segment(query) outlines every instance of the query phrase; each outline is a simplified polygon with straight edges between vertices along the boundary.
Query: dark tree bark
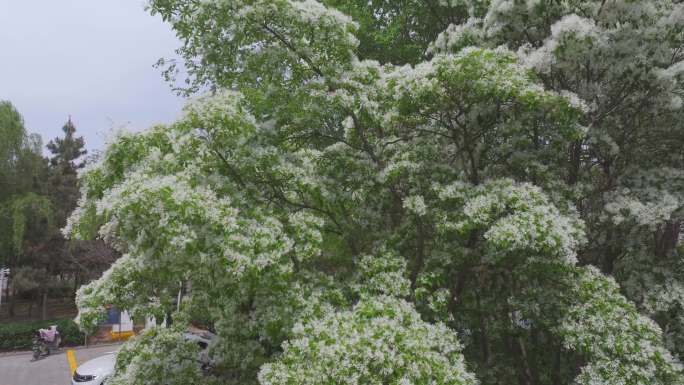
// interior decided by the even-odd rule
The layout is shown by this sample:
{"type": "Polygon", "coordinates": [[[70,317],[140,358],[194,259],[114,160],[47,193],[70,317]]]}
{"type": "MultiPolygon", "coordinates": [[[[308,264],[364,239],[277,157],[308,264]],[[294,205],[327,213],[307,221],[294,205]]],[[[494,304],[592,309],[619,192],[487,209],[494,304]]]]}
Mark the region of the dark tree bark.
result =
{"type": "Polygon", "coordinates": [[[681,222],[677,220],[675,221],[668,221],[663,225],[658,227],[654,235],[655,247],[655,253],[658,258],[665,258],[676,248],[679,238],[681,227],[681,222]]]}
{"type": "Polygon", "coordinates": [[[47,291],[43,291],[42,293],[41,302],[42,309],[41,310],[41,320],[43,320],[43,321],[47,319],[47,298],[48,296],[47,291]]]}

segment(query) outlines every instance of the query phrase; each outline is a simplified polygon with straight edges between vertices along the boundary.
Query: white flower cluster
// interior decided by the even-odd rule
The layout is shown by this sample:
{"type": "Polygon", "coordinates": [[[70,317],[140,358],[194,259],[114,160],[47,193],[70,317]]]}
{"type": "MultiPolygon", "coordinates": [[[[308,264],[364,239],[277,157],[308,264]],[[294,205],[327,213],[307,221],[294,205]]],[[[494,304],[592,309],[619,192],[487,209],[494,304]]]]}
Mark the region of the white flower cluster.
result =
{"type": "Polygon", "coordinates": [[[190,127],[190,129],[206,129],[211,130],[215,128],[219,129],[223,132],[243,133],[245,129],[249,130],[256,125],[255,119],[247,110],[244,105],[245,103],[243,95],[235,91],[229,90],[222,90],[215,93],[204,95],[188,102],[183,109],[184,119],[190,127]]]}
{"type": "Polygon", "coordinates": [[[184,338],[183,334],[172,329],[154,328],[146,331],[136,338],[128,341],[117,354],[117,373],[111,378],[107,379],[107,384],[122,385],[152,385],[156,384],[185,385],[190,383],[210,385],[210,380],[203,376],[198,358],[200,353],[197,344],[184,338]]]}
{"type": "Polygon", "coordinates": [[[137,315],[160,313],[177,292],[179,280],[193,282],[196,287],[202,287],[208,267],[235,282],[245,275],[276,266],[283,271],[291,270],[289,255],[293,252],[302,260],[318,254],[316,244],[321,242],[320,228],[323,224],[319,218],[305,213],[293,215],[291,225],[286,229],[279,220],[260,210],[241,211],[219,188],[225,188],[227,180],[214,173],[216,158],[193,128],[199,125],[211,132],[217,143],[246,143],[241,138],[253,131],[253,118],[239,107],[240,95],[228,92],[194,102],[186,108],[186,118],[171,127],[154,129],[140,134],[123,135],[109,147],[101,162],[82,177],[84,194],[80,203],[82,209],[75,212],[66,231],[83,233],[82,228],[98,226],[102,238],[126,253],[102,278],[83,288],[79,293],[78,302],[84,327],[91,326],[102,314],[103,304],[117,304],[137,315]],[[292,231],[294,239],[285,235],[285,230],[292,231]]]}
{"type": "Polygon", "coordinates": [[[319,319],[313,319],[295,326],[294,337],[283,346],[284,352],[276,362],[264,365],[258,375],[261,385],[300,384],[316,385],[329,383],[357,385],[366,384],[378,385],[385,384],[405,385],[430,384],[474,385],[478,382],[467,369],[460,352],[461,348],[456,335],[453,331],[441,324],[425,323],[409,303],[389,297],[379,297],[362,300],[352,310],[330,313],[319,319]]]}
{"type": "Polygon", "coordinates": [[[444,200],[456,200],[462,203],[462,212],[447,213],[447,221],[440,226],[445,230],[465,233],[480,229],[484,231],[484,237],[490,249],[490,258],[495,261],[510,254],[532,252],[538,255],[554,256],[570,264],[575,264],[577,250],[584,240],[584,232],[580,221],[572,214],[562,214],[549,200],[539,188],[528,184],[521,184],[508,180],[498,180],[479,186],[469,187],[463,184],[459,184],[442,187],[437,187],[440,198],[444,200]]]}
{"type": "Polygon", "coordinates": [[[640,385],[674,384],[683,368],[662,345],[662,336],[660,328],[650,319],[640,314],[629,301],[620,294],[618,285],[610,278],[606,277],[593,267],[584,267],[572,281],[575,286],[570,292],[576,305],[570,308],[559,330],[564,339],[565,347],[585,352],[588,356],[589,362],[583,369],[575,381],[580,384],[632,383],[640,385]]]}
{"type": "Polygon", "coordinates": [[[410,287],[410,283],[406,276],[406,263],[404,259],[396,256],[390,252],[384,251],[377,256],[365,255],[359,259],[357,267],[358,271],[356,275],[355,282],[352,286],[361,296],[385,295],[389,296],[402,297],[409,295],[410,287]]]}
{"type": "Polygon", "coordinates": [[[450,24],[446,30],[439,34],[433,43],[431,43],[427,50],[427,54],[432,55],[443,53],[456,52],[463,48],[474,45],[478,45],[483,37],[483,32],[481,28],[482,20],[475,18],[469,18],[465,24],[450,24]]]}
{"type": "Polygon", "coordinates": [[[349,48],[353,48],[359,45],[359,41],[353,33],[358,28],[358,24],[348,16],[337,10],[326,6],[315,0],[290,0],[289,3],[293,10],[292,15],[300,19],[304,25],[316,25],[334,30],[338,28],[344,32],[344,37],[349,48]]]}
{"type": "Polygon", "coordinates": [[[518,53],[523,63],[528,66],[542,73],[548,73],[556,62],[556,54],[560,47],[570,41],[582,41],[585,45],[587,41],[591,41],[593,45],[601,45],[605,36],[593,20],[580,17],[574,14],[565,16],[551,26],[551,35],[547,38],[542,46],[536,49],[531,50],[526,47],[521,47],[518,53]]]}
{"type": "Polygon", "coordinates": [[[684,172],[670,168],[663,168],[655,170],[637,170],[620,181],[621,188],[608,196],[609,200],[604,207],[607,213],[615,224],[620,224],[626,221],[632,220],[638,224],[655,230],[661,224],[670,220],[677,220],[684,215],[684,172]]]}
{"type": "Polygon", "coordinates": [[[293,248],[296,258],[303,260],[307,260],[319,255],[321,251],[320,246],[323,241],[323,237],[321,230],[326,222],[320,217],[308,212],[301,211],[293,214],[288,220],[292,229],[290,233],[294,244],[293,248]]]}
{"type": "Polygon", "coordinates": [[[678,254],[674,254],[671,258],[680,261],[673,266],[668,258],[655,258],[649,250],[636,249],[621,259],[618,266],[618,274],[621,278],[621,288],[629,297],[634,299],[637,305],[643,313],[654,319],[657,319],[663,331],[664,342],[668,349],[681,355],[684,350],[684,302],[684,286],[681,282],[684,274],[684,267],[678,254]]]}
{"type": "Polygon", "coordinates": [[[418,195],[419,196],[410,196],[405,199],[402,206],[410,212],[415,214],[418,216],[424,216],[427,211],[427,207],[423,197],[418,195]]]}
{"type": "Polygon", "coordinates": [[[614,223],[619,224],[630,218],[634,218],[638,224],[650,227],[654,229],[659,224],[671,219],[673,213],[682,208],[682,203],[674,196],[664,191],[659,201],[643,202],[637,198],[630,197],[630,190],[626,189],[621,194],[617,194],[605,207],[606,211],[611,215],[614,223]]]}
{"type": "MultiPolygon", "coordinates": [[[[332,25],[345,25],[352,26],[355,30],[358,26],[357,23],[348,16],[337,10],[326,6],[315,0],[295,0],[289,2],[296,14],[305,21],[311,24],[322,22],[329,23],[332,25]]],[[[352,35],[349,37],[356,41],[355,37],[352,35]]]]}
{"type": "MultiPolygon", "coordinates": [[[[240,7],[235,19],[234,30],[244,30],[247,34],[252,33],[254,24],[261,23],[268,26],[270,38],[265,40],[279,41],[272,31],[276,32],[280,37],[287,36],[297,39],[282,44],[290,45],[280,48],[287,48],[284,52],[288,59],[298,61],[297,55],[306,55],[310,61],[307,65],[314,65],[324,68],[335,65],[340,61],[349,61],[352,57],[352,50],[358,46],[359,42],[354,33],[359,27],[351,18],[344,14],[315,0],[287,0],[273,1],[260,0],[252,2],[248,2],[240,7]],[[327,41],[316,39],[319,34],[327,37],[327,41]],[[287,52],[292,46],[296,47],[297,52],[287,52]]],[[[259,54],[261,50],[255,49],[251,54],[259,54]]]]}

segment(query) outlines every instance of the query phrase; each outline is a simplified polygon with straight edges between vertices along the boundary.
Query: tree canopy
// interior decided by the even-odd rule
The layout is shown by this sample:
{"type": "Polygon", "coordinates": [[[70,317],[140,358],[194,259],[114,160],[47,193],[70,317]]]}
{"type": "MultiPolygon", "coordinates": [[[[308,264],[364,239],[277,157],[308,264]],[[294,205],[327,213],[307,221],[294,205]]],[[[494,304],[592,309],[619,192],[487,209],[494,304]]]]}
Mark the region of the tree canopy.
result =
{"type": "MultiPolygon", "coordinates": [[[[83,167],[84,138],[74,136],[76,129],[70,118],[63,128],[64,136],[55,138],[47,146],[53,155],[50,159],[43,157],[43,143],[40,135],[28,133],[21,115],[9,101],[0,103],[0,134],[3,138],[0,148],[0,266],[12,268],[8,293],[10,317],[14,315],[14,300],[17,295],[34,299],[42,296],[43,305],[47,300],[48,293],[56,291],[58,296],[75,291],[79,280],[86,281],[100,274],[113,259],[114,253],[100,241],[67,241],[58,230],[65,225],[67,216],[75,209],[79,195],[77,170],[83,167]]],[[[28,316],[33,308],[31,305],[28,316]]]]}
{"type": "Polygon", "coordinates": [[[41,182],[46,178],[47,166],[42,156],[42,139],[37,135],[28,133],[24,125],[23,117],[9,101],[0,101],[0,134],[2,138],[0,145],[0,212],[3,219],[0,223],[2,230],[0,234],[0,264],[12,265],[25,248],[27,242],[43,240],[56,232],[56,227],[51,224],[51,207],[44,197],[45,190],[41,182]]]}
{"type": "MultiPolygon", "coordinates": [[[[170,367],[174,383],[279,384],[631,384],[683,384],[684,296],[680,228],[683,212],[684,129],[682,125],[684,5],[671,1],[479,1],[150,0],[148,9],[170,23],[184,44],[178,49],[187,70],[185,93],[209,92],[190,101],[177,123],[116,136],[97,163],[89,165],[81,176],[82,197],[63,232],[81,238],[100,236],[124,254],[102,277],[78,291],[79,320],[85,329],[97,324],[107,303],[131,311],[134,316],[174,314],[172,329],[152,332],[129,344],[112,383],[153,384],[170,367]],[[208,351],[213,364],[203,371],[180,334],[188,323],[204,325],[218,334],[208,351]]],[[[173,80],[178,70],[170,61],[164,75],[173,80]]]]}

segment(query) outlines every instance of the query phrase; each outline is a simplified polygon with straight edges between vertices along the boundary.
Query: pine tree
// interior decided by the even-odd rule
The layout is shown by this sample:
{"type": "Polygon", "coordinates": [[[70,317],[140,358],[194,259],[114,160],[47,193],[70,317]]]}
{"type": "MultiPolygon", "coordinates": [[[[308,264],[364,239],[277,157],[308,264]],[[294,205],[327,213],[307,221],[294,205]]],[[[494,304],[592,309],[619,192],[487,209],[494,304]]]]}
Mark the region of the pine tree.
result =
{"type": "Polygon", "coordinates": [[[62,128],[64,136],[55,138],[46,145],[52,156],[50,159],[50,173],[49,182],[51,199],[55,208],[55,213],[58,220],[58,225],[63,226],[68,215],[76,206],[79,194],[78,181],[78,170],[85,166],[84,156],[86,154],[84,137],[75,137],[76,129],[70,117],[62,128]]]}

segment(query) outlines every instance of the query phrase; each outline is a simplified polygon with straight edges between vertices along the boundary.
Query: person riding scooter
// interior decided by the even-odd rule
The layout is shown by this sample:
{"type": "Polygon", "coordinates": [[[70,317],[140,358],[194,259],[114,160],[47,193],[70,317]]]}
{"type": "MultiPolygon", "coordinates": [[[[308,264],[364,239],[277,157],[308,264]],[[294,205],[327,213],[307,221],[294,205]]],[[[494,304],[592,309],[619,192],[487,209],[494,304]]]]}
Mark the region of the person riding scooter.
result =
{"type": "Polygon", "coordinates": [[[61,338],[56,325],[52,325],[49,329],[40,329],[35,332],[33,342],[33,358],[38,359],[42,355],[50,355],[52,351],[58,349],[61,342],[61,338]]]}

